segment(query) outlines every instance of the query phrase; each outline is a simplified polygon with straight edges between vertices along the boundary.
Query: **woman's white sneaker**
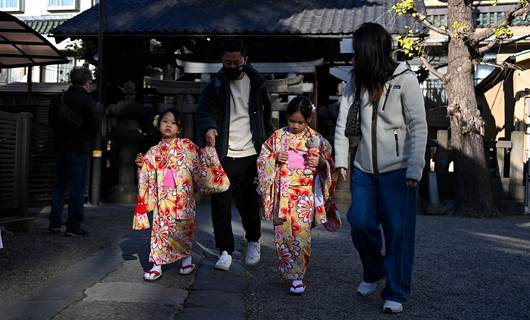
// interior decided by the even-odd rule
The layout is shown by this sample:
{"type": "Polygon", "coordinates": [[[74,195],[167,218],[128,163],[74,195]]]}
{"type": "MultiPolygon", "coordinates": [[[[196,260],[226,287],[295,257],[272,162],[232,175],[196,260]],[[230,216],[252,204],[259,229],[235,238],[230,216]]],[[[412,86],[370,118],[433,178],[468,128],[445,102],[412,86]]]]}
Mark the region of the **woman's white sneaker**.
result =
{"type": "Polygon", "coordinates": [[[365,297],[366,297],[374,293],[377,288],[378,281],[372,283],[366,282],[363,279],[359,285],[357,289],[357,293],[362,296],[365,297]]]}
{"type": "Polygon", "coordinates": [[[227,251],[223,251],[220,257],[215,265],[215,269],[226,271],[228,271],[230,268],[232,262],[232,258],[231,255],[228,254],[227,251]]]}
{"type": "Polygon", "coordinates": [[[259,263],[260,259],[260,243],[258,242],[249,242],[247,247],[247,251],[245,260],[245,264],[248,266],[253,266],[259,263]]]}
{"type": "Polygon", "coordinates": [[[400,303],[395,301],[389,300],[385,300],[383,307],[383,312],[387,314],[398,314],[402,312],[403,310],[403,305],[400,303]]]}

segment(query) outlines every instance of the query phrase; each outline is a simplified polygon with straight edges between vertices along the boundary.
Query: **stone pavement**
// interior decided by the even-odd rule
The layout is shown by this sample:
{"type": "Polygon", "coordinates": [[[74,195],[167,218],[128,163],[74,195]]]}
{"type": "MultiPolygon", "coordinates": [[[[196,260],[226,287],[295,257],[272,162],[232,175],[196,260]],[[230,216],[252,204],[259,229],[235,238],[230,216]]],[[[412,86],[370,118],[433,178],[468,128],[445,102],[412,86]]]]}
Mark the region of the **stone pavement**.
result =
{"type": "Polygon", "coordinates": [[[236,255],[230,274],[212,269],[218,254],[201,243],[212,245],[213,241],[209,215],[209,207],[199,206],[197,237],[193,259],[199,267],[191,276],[178,275],[178,263],[166,267],[160,280],[149,284],[142,280],[143,271],[149,269],[148,254],[149,231],[136,232],[130,229],[132,206],[114,206],[86,208],[86,228],[91,232],[88,238],[67,238],[60,234],[50,234],[46,231],[47,223],[47,210],[43,211],[34,223],[32,231],[26,234],[8,234],[4,236],[6,249],[0,251],[0,264],[2,271],[0,275],[0,320],[22,319],[174,319],[177,314],[177,319],[245,319],[245,307],[241,294],[246,287],[245,271],[236,255]],[[223,310],[225,317],[219,317],[219,310],[223,310]]]}
{"type": "MultiPolygon", "coordinates": [[[[230,272],[213,270],[216,256],[208,204],[198,206],[197,241],[194,248],[194,261],[200,265],[196,273],[189,276],[178,275],[178,264],[168,266],[160,280],[154,283],[145,283],[142,279],[143,271],[151,266],[147,263],[149,231],[135,232],[130,230],[132,206],[103,206],[87,209],[86,227],[92,234],[87,238],[67,238],[46,233],[46,213],[36,220],[33,230],[26,234],[3,234],[5,249],[0,250],[0,319],[237,319],[389,319],[380,312],[381,302],[377,295],[364,299],[355,296],[354,291],[361,275],[361,266],[350,240],[348,222],[338,233],[330,233],[319,227],[314,231],[312,260],[306,280],[307,291],[301,298],[287,295],[288,286],[278,278],[271,223],[263,223],[262,261],[257,267],[245,268],[241,262],[245,247],[238,215],[234,212],[234,228],[237,252],[230,272]]],[[[412,295],[399,319],[530,319],[530,217],[524,216],[482,220],[453,217],[418,216],[416,260],[412,295]]]]}

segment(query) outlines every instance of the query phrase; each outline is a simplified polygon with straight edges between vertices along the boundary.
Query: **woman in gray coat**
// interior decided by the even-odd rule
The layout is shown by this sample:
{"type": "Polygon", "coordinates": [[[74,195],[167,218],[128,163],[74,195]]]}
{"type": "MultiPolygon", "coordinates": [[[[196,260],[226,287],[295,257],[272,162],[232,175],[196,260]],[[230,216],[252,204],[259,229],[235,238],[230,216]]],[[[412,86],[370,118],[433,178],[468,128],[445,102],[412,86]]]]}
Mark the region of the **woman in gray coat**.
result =
{"type": "Polygon", "coordinates": [[[352,204],[348,212],[353,243],[359,253],[363,266],[363,278],[357,290],[358,295],[368,296],[376,290],[379,280],[386,278],[386,285],[382,292],[382,297],[385,301],[383,307],[384,313],[400,313],[403,309],[402,304],[409,295],[414,254],[416,199],[416,190],[422,174],[427,136],[427,128],[423,96],[415,74],[404,63],[398,64],[391,59],[392,37],[381,25],[374,23],[365,23],[356,30],[353,37],[354,59],[354,69],[351,81],[347,84],[341,103],[335,131],[335,162],[344,179],[349,168],[349,139],[344,132],[349,123],[348,118],[349,110],[356,97],[355,90],[359,90],[361,134],[357,150],[353,160],[352,176],[352,204]],[[382,242],[380,225],[383,229],[386,252],[384,257],[381,252],[382,242]]]}

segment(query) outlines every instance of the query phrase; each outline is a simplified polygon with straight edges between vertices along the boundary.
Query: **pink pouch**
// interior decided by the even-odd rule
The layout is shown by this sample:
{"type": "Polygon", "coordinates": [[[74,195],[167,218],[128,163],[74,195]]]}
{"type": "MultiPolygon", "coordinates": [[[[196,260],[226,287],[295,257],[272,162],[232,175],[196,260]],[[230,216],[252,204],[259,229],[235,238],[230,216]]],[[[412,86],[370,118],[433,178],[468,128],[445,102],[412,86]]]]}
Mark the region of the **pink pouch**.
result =
{"type": "Polygon", "coordinates": [[[164,182],[163,180],[164,187],[175,187],[175,183],[173,173],[174,169],[167,169],[164,178],[164,182]]]}
{"type": "Polygon", "coordinates": [[[304,161],[304,157],[295,151],[291,150],[288,150],[288,168],[291,169],[304,169],[305,167],[304,161]]]}

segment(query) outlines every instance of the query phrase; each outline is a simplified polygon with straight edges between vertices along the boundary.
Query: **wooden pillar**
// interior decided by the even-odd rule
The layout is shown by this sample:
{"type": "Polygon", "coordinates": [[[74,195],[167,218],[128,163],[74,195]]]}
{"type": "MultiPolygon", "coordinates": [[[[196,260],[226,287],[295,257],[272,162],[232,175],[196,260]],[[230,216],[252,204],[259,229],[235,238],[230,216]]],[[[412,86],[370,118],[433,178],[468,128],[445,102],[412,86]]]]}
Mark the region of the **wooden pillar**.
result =
{"type": "Polygon", "coordinates": [[[32,104],[32,100],[33,82],[33,69],[30,65],[29,67],[27,67],[28,72],[27,75],[27,101],[28,105],[32,104]]]}
{"type": "MultiPolygon", "coordinates": [[[[317,108],[323,106],[329,105],[329,99],[326,88],[327,79],[329,75],[329,66],[317,66],[314,75],[314,86],[312,100],[317,108]]],[[[313,118],[312,127],[320,130],[318,121],[316,113],[313,118]]]]}
{"type": "Polygon", "coordinates": [[[40,83],[44,83],[45,81],[45,75],[46,69],[45,71],[45,66],[41,66],[39,70],[40,70],[39,75],[39,81],[40,83]]]}

